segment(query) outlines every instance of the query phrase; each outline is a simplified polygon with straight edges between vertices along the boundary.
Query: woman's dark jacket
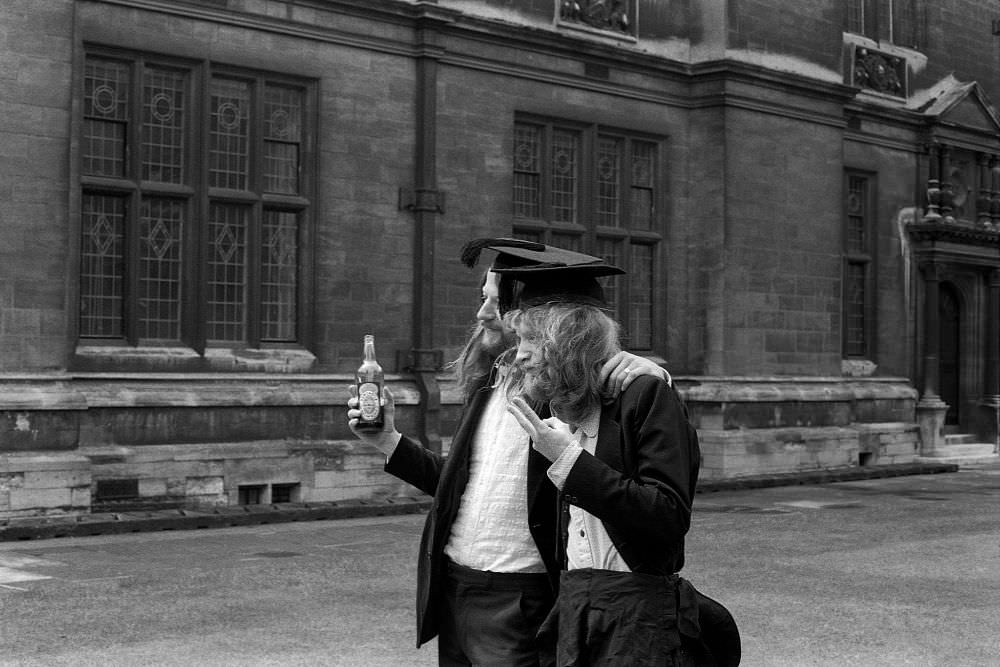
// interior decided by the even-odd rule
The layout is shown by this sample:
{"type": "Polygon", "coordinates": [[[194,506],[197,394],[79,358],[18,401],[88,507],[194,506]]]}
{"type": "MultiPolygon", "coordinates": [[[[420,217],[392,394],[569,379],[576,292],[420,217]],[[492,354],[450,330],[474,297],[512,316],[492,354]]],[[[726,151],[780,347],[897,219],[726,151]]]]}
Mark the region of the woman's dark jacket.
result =
{"type": "Polygon", "coordinates": [[[564,499],[601,519],[620,555],[633,571],[651,574],[672,574],[681,570],[684,563],[684,536],[688,532],[700,461],[697,433],[687,419],[686,410],[675,389],[664,381],[648,376],[639,376],[617,400],[603,407],[594,455],[583,452],[572,467],[563,488],[564,499]]]}

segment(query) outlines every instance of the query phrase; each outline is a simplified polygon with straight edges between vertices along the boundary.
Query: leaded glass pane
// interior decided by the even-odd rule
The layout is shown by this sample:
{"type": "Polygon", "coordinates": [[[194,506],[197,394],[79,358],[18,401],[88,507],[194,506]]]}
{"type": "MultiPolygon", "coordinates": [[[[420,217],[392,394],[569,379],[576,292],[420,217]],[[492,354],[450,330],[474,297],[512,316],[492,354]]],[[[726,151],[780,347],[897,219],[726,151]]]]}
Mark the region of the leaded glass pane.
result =
{"type": "Polygon", "coordinates": [[[129,113],[130,67],[127,63],[96,58],[87,58],[84,69],[84,115],[82,151],[82,173],[99,176],[121,177],[126,175],[126,147],[129,113]]]}
{"type": "Polygon", "coordinates": [[[174,200],[151,198],[143,200],[139,225],[139,275],[138,336],[145,339],[180,340],[181,311],[182,243],[184,220],[184,207],[182,203],[174,200]]]}
{"type": "Polygon", "coordinates": [[[845,351],[848,356],[863,356],[867,353],[866,344],[866,310],[865,305],[866,299],[867,263],[848,263],[846,281],[846,312],[845,351]]]}
{"type": "Polygon", "coordinates": [[[577,201],[579,150],[579,135],[573,132],[561,130],[555,130],[552,134],[551,167],[552,220],[559,222],[575,222],[577,217],[577,201]]]}
{"type": "Polygon", "coordinates": [[[211,107],[209,165],[209,180],[211,186],[232,189],[246,189],[248,184],[249,158],[249,141],[250,85],[244,82],[226,79],[214,78],[211,84],[211,107]]]}
{"type": "Polygon", "coordinates": [[[655,193],[655,184],[656,144],[636,141],[632,143],[631,169],[630,206],[630,228],[640,230],[648,230],[653,229],[655,193]]]}
{"type": "Polygon", "coordinates": [[[184,175],[186,121],[185,114],[187,79],[186,73],[173,70],[149,67],[143,73],[142,144],[143,148],[142,179],[151,181],[180,184],[184,182],[184,175]]]}
{"type": "Polygon", "coordinates": [[[865,33],[864,16],[864,0],[846,0],[847,31],[850,32],[863,35],[865,33]]]}
{"type": "Polygon", "coordinates": [[[847,218],[847,251],[854,254],[865,253],[867,249],[866,219],[868,196],[868,183],[867,178],[853,175],[848,177],[847,218]]]}
{"type": "MultiPolygon", "coordinates": [[[[622,255],[623,241],[616,239],[598,238],[596,244],[596,255],[612,265],[624,268],[622,255]]],[[[620,301],[619,292],[623,288],[621,278],[616,276],[607,276],[598,279],[602,286],[605,298],[609,304],[609,308],[612,313],[617,313],[620,301]]]]}
{"type": "Polygon", "coordinates": [[[917,11],[913,0],[895,0],[893,4],[893,31],[892,42],[898,45],[908,47],[917,47],[917,11]]]}
{"type": "Polygon", "coordinates": [[[631,260],[629,268],[630,290],[628,328],[630,339],[630,347],[637,349],[652,349],[653,299],[653,273],[654,267],[652,246],[633,244],[631,248],[631,260]]]}
{"type": "Polygon", "coordinates": [[[265,89],[264,110],[264,189],[269,192],[295,194],[299,192],[300,149],[302,136],[302,93],[296,89],[268,85],[265,89]]]}
{"type": "Polygon", "coordinates": [[[532,125],[517,124],[515,128],[514,163],[514,213],[515,217],[540,218],[541,212],[541,128],[532,125]]]}
{"type": "Polygon", "coordinates": [[[125,201],[122,197],[84,195],[82,199],[83,206],[80,281],[80,337],[123,337],[124,239],[125,201]]]}
{"type": "Polygon", "coordinates": [[[578,252],[584,252],[584,237],[580,234],[554,232],[551,236],[551,243],[556,246],[562,248],[578,252]]]}
{"type": "Polygon", "coordinates": [[[596,176],[597,198],[597,223],[603,226],[618,227],[620,223],[620,201],[621,157],[623,142],[619,139],[608,137],[599,137],[597,144],[596,176]]]}
{"type": "Polygon", "coordinates": [[[207,268],[207,336],[210,341],[243,342],[245,334],[246,244],[248,208],[239,206],[215,204],[210,206],[209,223],[209,242],[207,268]]]}
{"type": "Polygon", "coordinates": [[[514,238],[540,243],[544,243],[544,236],[542,232],[534,231],[525,231],[515,231],[514,238]]]}
{"type": "Polygon", "coordinates": [[[296,335],[298,284],[297,276],[298,254],[298,218],[295,213],[274,211],[266,211],[264,215],[261,288],[262,324],[262,339],[269,341],[295,341],[296,335]]]}
{"type": "MultiPolygon", "coordinates": [[[[871,34],[867,35],[874,38],[887,40],[891,42],[893,37],[891,31],[893,8],[893,0],[875,0],[875,11],[877,15],[876,23],[878,32],[878,35],[871,34]]],[[[870,34],[874,30],[869,25],[868,30],[870,34]]]]}

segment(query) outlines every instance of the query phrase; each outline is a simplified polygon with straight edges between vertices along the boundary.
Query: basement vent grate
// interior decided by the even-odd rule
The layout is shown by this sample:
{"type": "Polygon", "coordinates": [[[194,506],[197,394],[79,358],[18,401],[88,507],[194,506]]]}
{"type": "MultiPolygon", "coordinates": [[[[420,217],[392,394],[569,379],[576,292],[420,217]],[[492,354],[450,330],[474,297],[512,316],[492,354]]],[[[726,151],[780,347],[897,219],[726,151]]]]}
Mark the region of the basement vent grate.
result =
{"type": "Polygon", "coordinates": [[[139,489],[138,478],[134,479],[117,479],[97,480],[94,492],[94,501],[99,502],[129,500],[135,499],[139,497],[139,489]]]}
{"type": "Polygon", "coordinates": [[[266,485],[242,485],[238,487],[238,504],[242,506],[245,505],[258,505],[262,504],[266,485]]]}
{"type": "Polygon", "coordinates": [[[281,483],[281,484],[271,484],[271,503],[284,503],[297,502],[299,495],[299,483],[281,483]]]}

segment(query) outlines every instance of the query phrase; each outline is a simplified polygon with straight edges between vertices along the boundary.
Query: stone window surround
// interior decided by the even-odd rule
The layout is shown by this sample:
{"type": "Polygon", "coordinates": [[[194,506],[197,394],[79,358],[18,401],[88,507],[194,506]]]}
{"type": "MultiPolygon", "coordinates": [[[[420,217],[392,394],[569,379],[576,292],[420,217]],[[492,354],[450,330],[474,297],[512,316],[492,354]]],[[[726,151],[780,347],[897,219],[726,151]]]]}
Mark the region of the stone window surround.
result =
{"type": "MultiPolygon", "coordinates": [[[[91,369],[97,362],[109,369],[133,368],[138,362],[145,369],[160,369],[169,371],[179,364],[194,361],[211,370],[224,370],[275,372],[305,372],[315,364],[315,356],[303,347],[308,343],[301,333],[297,342],[266,342],[248,341],[249,344],[211,343],[199,340],[204,334],[191,332],[182,317],[182,341],[149,344],[141,340],[106,338],[77,338],[74,363],[91,369]],[[202,346],[205,352],[200,353],[194,348],[202,346]]],[[[305,255],[308,244],[302,240],[311,235],[312,215],[309,196],[276,196],[273,205],[282,210],[290,206],[300,211],[302,229],[299,235],[299,246],[304,255],[299,258],[299,292],[307,294],[312,290],[307,278],[310,261],[305,255]]],[[[109,45],[90,46],[87,51],[97,57],[112,58],[151,57],[157,62],[171,62],[170,54],[138,54],[109,45]]],[[[278,74],[268,77],[279,83],[299,86],[306,91],[307,99],[316,93],[311,89],[314,83],[278,74]]],[[[297,320],[299,331],[308,331],[308,311],[300,306],[307,300],[300,295],[297,320]]],[[[310,164],[311,148],[307,145],[301,158],[303,164],[310,164]]],[[[303,120],[307,127],[315,128],[317,119],[308,114],[303,120]]],[[[104,188],[109,178],[99,178],[94,187],[104,188]]],[[[305,181],[307,191],[313,178],[309,176],[305,181]]],[[[88,188],[84,177],[83,191],[88,188]]],[[[315,135],[314,128],[306,134],[315,135]]],[[[233,74],[228,68],[224,74],[233,74]]],[[[312,110],[311,103],[304,107],[312,110]]]]}

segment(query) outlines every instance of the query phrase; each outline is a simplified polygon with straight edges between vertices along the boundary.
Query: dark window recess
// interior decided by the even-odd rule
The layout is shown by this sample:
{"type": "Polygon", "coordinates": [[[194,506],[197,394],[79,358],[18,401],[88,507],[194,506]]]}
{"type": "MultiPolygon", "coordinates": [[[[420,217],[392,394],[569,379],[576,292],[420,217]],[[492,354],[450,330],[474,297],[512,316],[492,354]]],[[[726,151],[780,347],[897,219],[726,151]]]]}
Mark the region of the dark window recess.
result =
{"type": "Polygon", "coordinates": [[[99,502],[130,500],[139,498],[138,479],[110,479],[108,480],[97,480],[94,496],[94,501],[99,502]]]}
{"type": "Polygon", "coordinates": [[[258,505],[262,503],[263,497],[266,489],[266,485],[242,485],[238,487],[238,505],[258,505]]]}
{"type": "Polygon", "coordinates": [[[271,503],[288,503],[297,501],[299,485],[298,483],[285,483],[283,484],[273,484],[271,488],[271,503]]]}
{"type": "Polygon", "coordinates": [[[923,22],[921,16],[925,10],[923,0],[846,0],[846,28],[848,32],[863,35],[873,40],[886,42],[910,48],[918,48],[923,39],[921,26],[923,22]]]}
{"type": "Polygon", "coordinates": [[[876,294],[874,205],[876,192],[874,175],[848,171],[845,176],[845,188],[846,194],[844,228],[844,263],[842,305],[842,322],[843,356],[847,358],[874,359],[875,301],[876,294]]]}

